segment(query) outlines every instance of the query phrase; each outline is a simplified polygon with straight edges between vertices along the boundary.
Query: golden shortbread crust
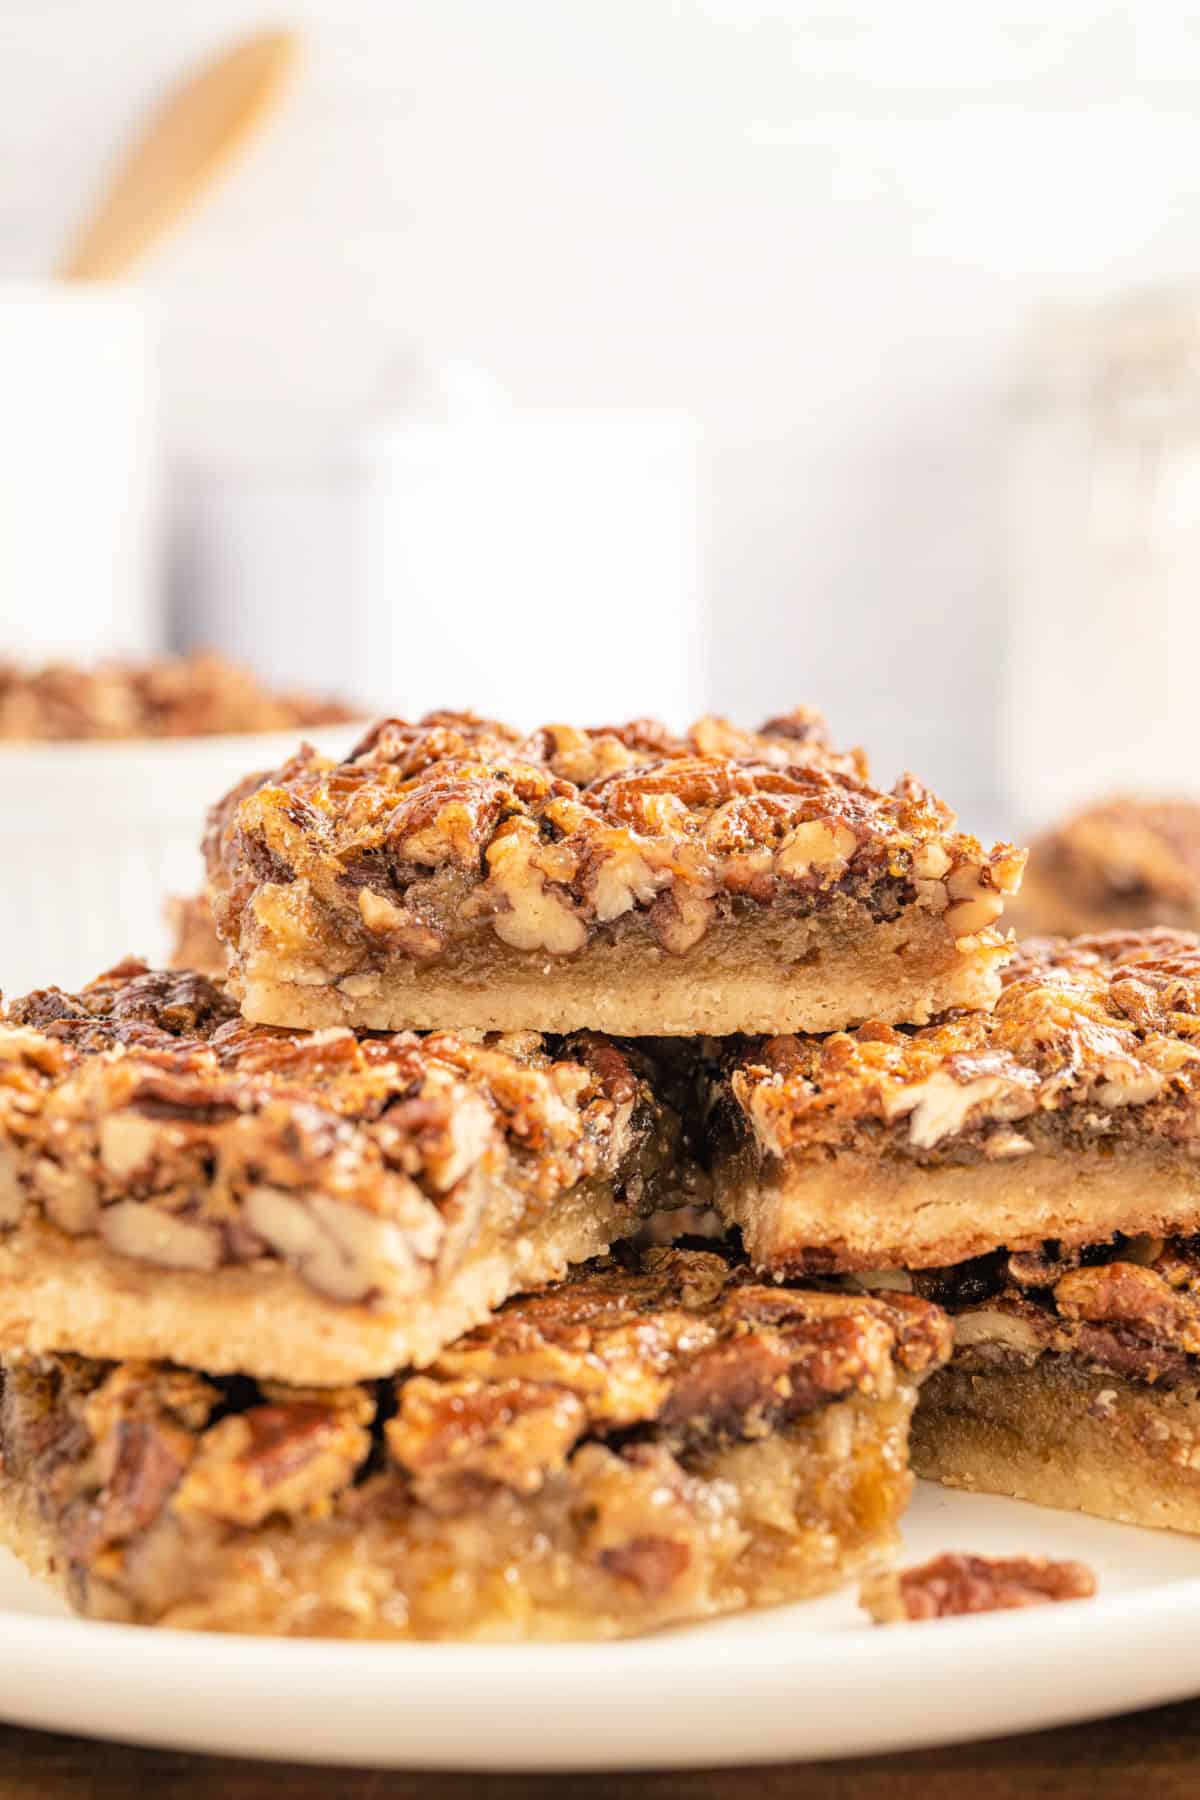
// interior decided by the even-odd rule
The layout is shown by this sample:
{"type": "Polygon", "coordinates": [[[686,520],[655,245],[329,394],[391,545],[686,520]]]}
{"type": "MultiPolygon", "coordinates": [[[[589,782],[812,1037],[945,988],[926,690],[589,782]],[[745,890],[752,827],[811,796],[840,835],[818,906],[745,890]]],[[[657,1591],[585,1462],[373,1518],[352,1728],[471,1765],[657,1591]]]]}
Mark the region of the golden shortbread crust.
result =
{"type": "Polygon", "coordinates": [[[935,1373],[925,1387],[913,1427],[912,1460],[915,1473],[957,1488],[1000,1494],[1064,1510],[1080,1511],[1130,1524],[1200,1533],[1200,1399],[1197,1388],[1162,1390],[1106,1372],[1094,1373],[1063,1359],[1045,1358],[1027,1369],[969,1370],[953,1367],[935,1373]]]}
{"type": "Polygon", "coordinates": [[[1007,954],[997,939],[968,956],[954,953],[938,920],[911,908],[898,920],[874,924],[864,910],[846,903],[834,908],[828,918],[765,917],[718,923],[682,961],[647,939],[601,940],[562,964],[489,945],[458,971],[399,964],[356,980],[351,994],[338,985],[281,980],[259,970],[258,960],[234,985],[248,1020],[315,1030],[338,1025],[370,1030],[426,1029],[452,1017],[460,1030],[533,1029],[561,1032],[587,1027],[618,1035],[721,1036],[740,1031],[831,1029],[879,1016],[925,1021],[948,1009],[988,1007],[999,993],[998,966],[1007,954]]]}

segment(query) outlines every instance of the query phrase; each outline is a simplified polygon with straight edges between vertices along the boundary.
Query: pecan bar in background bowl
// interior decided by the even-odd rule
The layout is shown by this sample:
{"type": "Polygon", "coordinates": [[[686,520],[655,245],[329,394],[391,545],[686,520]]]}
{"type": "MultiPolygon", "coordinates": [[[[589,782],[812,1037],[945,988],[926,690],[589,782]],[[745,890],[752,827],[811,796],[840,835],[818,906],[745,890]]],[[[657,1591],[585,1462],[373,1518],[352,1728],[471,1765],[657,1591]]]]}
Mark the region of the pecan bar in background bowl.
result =
{"type": "Polygon", "coordinates": [[[529,1032],[475,1043],[452,1033],[369,1038],[341,1029],[313,1035],[246,1026],[221,986],[191,972],[156,973],[127,962],[75,995],[49,988],[12,1003],[0,1016],[0,1344],[126,1358],[168,1358],[212,1371],[324,1384],[380,1375],[429,1358],[509,1295],[548,1282],[637,1228],[679,1181],[676,1114],[653,1094],[640,1054],[585,1035],[550,1043],[529,1032]]]}
{"type": "Polygon", "coordinates": [[[15,1354],[7,1358],[0,1401],[0,1532],[36,1571],[58,1575],[76,1609],[90,1616],[186,1628],[318,1636],[507,1639],[611,1637],[815,1594],[890,1555],[911,1485],[906,1442],[918,1384],[948,1354],[949,1326],[940,1310],[908,1295],[876,1299],[755,1285],[746,1269],[709,1252],[664,1250],[587,1265],[554,1289],[510,1303],[486,1324],[443,1351],[426,1372],[332,1390],[228,1381],[161,1364],[15,1354]]]}
{"type": "Polygon", "coordinates": [[[1070,934],[1161,925],[1195,930],[1200,927],[1200,802],[1194,799],[1119,795],[1098,802],[1059,822],[1034,842],[1020,896],[1011,910],[1013,922],[1020,934],[1070,934]]]}
{"type": "Polygon", "coordinates": [[[386,719],[341,763],[306,752],[272,774],[248,779],[214,810],[206,843],[210,890],[236,993],[248,1019],[297,1027],[594,1029],[633,1035],[834,1029],[870,1018],[925,1020],[940,1009],[991,1005],[1007,947],[997,927],[1024,857],[1004,844],[989,851],[954,827],[953,814],[909,776],[885,793],[871,784],[861,755],[834,751],[817,716],[802,710],[749,733],[708,718],[679,738],[651,720],[591,731],[551,725],[529,736],[468,714],[433,713],[417,725],[386,719]]]}
{"type": "Polygon", "coordinates": [[[707,1137],[715,1204],[728,1223],[740,1226],[750,1259],[759,1268],[786,1274],[953,1264],[997,1249],[1037,1250],[1046,1238],[1074,1247],[1102,1242],[1117,1232],[1163,1234],[1200,1231],[1200,938],[1163,929],[1023,943],[1003,973],[1000,999],[991,1014],[954,1014],[927,1027],[903,1029],[874,1020],[851,1032],[734,1044],[719,1051],[709,1081],[707,1137]]]}

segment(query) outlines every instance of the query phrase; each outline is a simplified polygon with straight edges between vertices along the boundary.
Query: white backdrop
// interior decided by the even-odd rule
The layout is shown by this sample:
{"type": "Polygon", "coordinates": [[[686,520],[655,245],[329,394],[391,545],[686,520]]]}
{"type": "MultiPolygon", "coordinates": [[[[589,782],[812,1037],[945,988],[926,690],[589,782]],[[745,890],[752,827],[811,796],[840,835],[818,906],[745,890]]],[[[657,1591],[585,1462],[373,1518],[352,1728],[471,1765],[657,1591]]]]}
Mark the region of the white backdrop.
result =
{"type": "MultiPolygon", "coordinates": [[[[1002,470],[1014,347],[1030,311],[1047,297],[1092,296],[1134,281],[1193,275],[1200,260],[1200,27],[1176,0],[1124,4],[908,0],[302,0],[288,10],[311,40],[307,69],[285,117],[209,210],[158,258],[150,277],[163,302],[168,424],[180,458],[219,464],[319,463],[381,407],[396,360],[415,341],[478,354],[530,399],[664,404],[696,410],[707,430],[707,575],[713,618],[712,701],[746,715],[802,695],[824,704],[845,736],[866,737],[885,771],[907,759],[986,813],[997,801],[992,742],[1006,590],[1002,470]]],[[[135,112],[194,55],[262,16],[255,0],[0,0],[0,273],[44,267],[135,112]]]]}

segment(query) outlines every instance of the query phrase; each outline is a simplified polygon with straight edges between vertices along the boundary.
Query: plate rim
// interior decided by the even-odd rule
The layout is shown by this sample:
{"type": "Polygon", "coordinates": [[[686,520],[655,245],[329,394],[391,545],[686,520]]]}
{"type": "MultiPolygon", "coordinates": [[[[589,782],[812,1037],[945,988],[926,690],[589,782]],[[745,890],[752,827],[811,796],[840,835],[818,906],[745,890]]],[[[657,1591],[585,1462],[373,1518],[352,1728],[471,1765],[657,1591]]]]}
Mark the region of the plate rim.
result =
{"type": "Polygon", "coordinates": [[[745,1632],[738,1640],[689,1628],[640,1639],[532,1644],[412,1643],[254,1637],[45,1616],[0,1607],[0,1717],[17,1724],[186,1751],[331,1765],[471,1771],[717,1767],[867,1756],[1059,1725],[1176,1700],[1200,1690],[1200,1581],[1197,1574],[1089,1600],[922,1623],[916,1642],[907,1637],[913,1627],[745,1632]],[[831,1712],[887,1686],[886,1718],[866,1721],[856,1742],[819,1727],[807,1742],[788,1726],[801,1693],[831,1712]],[[568,1741],[551,1726],[542,1749],[530,1754],[528,1705],[550,1718],[567,1697],[575,1707],[586,1675],[589,1705],[606,1721],[625,1715],[626,1733],[568,1741]],[[260,1711],[264,1732],[204,1712],[235,1686],[251,1714],[287,1693],[298,1707],[291,1726],[260,1711]],[[979,1709],[948,1726],[945,1707],[962,1688],[962,1668],[982,1660],[989,1666],[979,1709]],[[482,1693],[485,1719],[451,1750],[435,1720],[467,1697],[474,1712],[482,1693]],[[136,1690],[142,1715],[134,1730],[125,1716],[106,1726],[102,1704],[114,1687],[136,1690]],[[679,1716],[672,1727],[654,1707],[668,1688],[679,1716]],[[332,1733],[312,1711],[319,1701],[342,1724],[332,1733]],[[170,1708],[183,1698],[194,1719],[177,1722],[170,1708]],[[40,1674],[13,1685],[14,1665],[40,1674]],[[55,1677],[49,1697],[36,1684],[49,1672],[55,1677]],[[380,1706],[403,1697],[381,1723],[380,1706]],[[717,1717],[736,1730],[713,1734],[717,1717]],[[1039,1679],[1066,1670],[1066,1683],[1039,1679]],[[930,1690],[943,1704],[922,1708],[930,1690]]]}

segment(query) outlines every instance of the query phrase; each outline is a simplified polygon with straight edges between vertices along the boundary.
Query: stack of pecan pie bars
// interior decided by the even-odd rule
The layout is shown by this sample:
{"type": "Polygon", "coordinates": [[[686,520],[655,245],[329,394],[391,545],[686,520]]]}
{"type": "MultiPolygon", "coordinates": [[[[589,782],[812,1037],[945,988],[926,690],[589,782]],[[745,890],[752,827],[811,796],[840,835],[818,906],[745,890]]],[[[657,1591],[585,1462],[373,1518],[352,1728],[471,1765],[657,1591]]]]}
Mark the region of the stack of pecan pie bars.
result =
{"type": "Polygon", "coordinates": [[[7,1540],[92,1616],[256,1632],[500,1639],[610,1635],[814,1593],[889,1556],[915,1469],[944,1480],[1146,1523],[1200,1529],[1197,1101],[1200,957],[1194,937],[1169,931],[1011,944],[1001,917],[1024,860],[1006,845],[987,851],[912,777],[879,791],[860,756],[833,750],[817,716],[799,710],[750,734],[709,719],[677,738],[655,723],[522,734],[466,714],[381,723],[339,764],[302,749],[284,768],[251,777],[213,809],[207,834],[208,896],[185,919],[189,968],[121,964],[75,995],[51,988],[9,1002],[0,1021],[0,1511],[7,1540]]]}

